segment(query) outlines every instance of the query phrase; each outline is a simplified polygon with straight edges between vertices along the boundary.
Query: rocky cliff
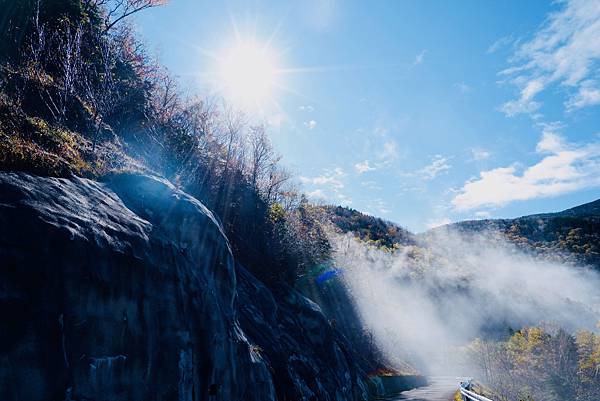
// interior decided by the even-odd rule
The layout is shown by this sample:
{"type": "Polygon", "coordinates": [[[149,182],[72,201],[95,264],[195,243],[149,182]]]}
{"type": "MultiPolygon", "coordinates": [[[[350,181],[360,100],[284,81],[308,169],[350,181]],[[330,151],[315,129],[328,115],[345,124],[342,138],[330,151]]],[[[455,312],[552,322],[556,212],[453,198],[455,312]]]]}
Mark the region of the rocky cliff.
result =
{"type": "Polygon", "coordinates": [[[0,391],[3,400],[326,400],[367,399],[367,379],[342,336],[332,328],[319,307],[289,287],[275,296],[233,260],[227,239],[215,218],[199,201],[159,178],[133,174],[110,175],[101,183],[80,178],[43,178],[20,173],[0,173],[0,311],[3,323],[0,327],[0,391]]]}

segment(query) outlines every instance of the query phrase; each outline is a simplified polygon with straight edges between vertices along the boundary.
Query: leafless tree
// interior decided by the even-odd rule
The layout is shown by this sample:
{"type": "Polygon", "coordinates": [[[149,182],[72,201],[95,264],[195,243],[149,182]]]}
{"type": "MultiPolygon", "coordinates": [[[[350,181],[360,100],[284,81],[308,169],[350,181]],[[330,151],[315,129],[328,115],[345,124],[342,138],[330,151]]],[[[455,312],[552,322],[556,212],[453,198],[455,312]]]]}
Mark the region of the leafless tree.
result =
{"type": "Polygon", "coordinates": [[[69,23],[65,21],[64,26],[64,33],[57,38],[57,64],[59,67],[59,77],[60,87],[57,104],[59,121],[60,123],[66,118],[67,108],[69,101],[76,91],[76,87],[79,81],[81,70],[81,45],[83,28],[80,24],[75,27],[71,27],[69,23]]]}
{"type": "Polygon", "coordinates": [[[259,185],[265,179],[268,174],[270,166],[275,158],[275,154],[273,148],[263,125],[250,127],[249,138],[250,153],[249,168],[249,175],[252,187],[257,191],[259,190],[259,185]]]}
{"type": "Polygon", "coordinates": [[[114,27],[128,17],[143,10],[162,5],[167,3],[167,0],[85,0],[84,5],[85,9],[89,9],[92,7],[96,7],[104,10],[104,28],[103,33],[107,33],[114,27]]]}
{"type": "Polygon", "coordinates": [[[223,180],[228,179],[228,174],[231,168],[235,165],[241,167],[244,152],[243,145],[243,132],[247,124],[247,116],[241,111],[231,106],[225,105],[222,115],[223,127],[219,131],[218,140],[224,147],[224,165],[223,180]]]}
{"type": "Polygon", "coordinates": [[[95,126],[92,137],[93,147],[95,151],[99,135],[104,125],[104,118],[118,105],[118,95],[117,86],[113,75],[114,59],[114,53],[111,42],[101,37],[97,37],[98,49],[98,54],[99,62],[88,67],[85,75],[82,80],[84,100],[92,107],[92,119],[95,126]]]}
{"type": "MultiPolygon", "coordinates": [[[[152,92],[152,102],[156,117],[159,121],[164,122],[171,121],[182,108],[180,93],[176,79],[164,69],[161,69],[158,73],[154,75],[153,84],[154,89],[152,92]]],[[[193,118],[197,116],[189,114],[189,118],[193,118]]],[[[191,123],[191,120],[187,119],[185,121],[191,123]]]]}
{"type": "Polygon", "coordinates": [[[266,182],[266,187],[264,191],[266,202],[270,204],[277,202],[281,203],[283,197],[285,193],[285,186],[292,179],[292,174],[286,169],[277,165],[278,158],[277,161],[273,161],[270,165],[268,179],[266,182]]]}
{"type": "Polygon", "coordinates": [[[203,138],[203,143],[214,142],[215,136],[218,129],[218,113],[216,103],[208,99],[193,98],[188,104],[184,111],[184,115],[188,125],[187,131],[194,135],[194,136],[203,138]]]}
{"type": "Polygon", "coordinates": [[[36,1],[36,8],[32,20],[32,34],[27,49],[27,54],[23,55],[27,65],[25,71],[23,85],[19,92],[25,92],[29,81],[33,81],[40,98],[54,119],[58,120],[59,109],[54,98],[48,88],[48,78],[45,72],[49,61],[48,50],[50,38],[46,30],[46,25],[40,21],[40,0],[36,1]]]}

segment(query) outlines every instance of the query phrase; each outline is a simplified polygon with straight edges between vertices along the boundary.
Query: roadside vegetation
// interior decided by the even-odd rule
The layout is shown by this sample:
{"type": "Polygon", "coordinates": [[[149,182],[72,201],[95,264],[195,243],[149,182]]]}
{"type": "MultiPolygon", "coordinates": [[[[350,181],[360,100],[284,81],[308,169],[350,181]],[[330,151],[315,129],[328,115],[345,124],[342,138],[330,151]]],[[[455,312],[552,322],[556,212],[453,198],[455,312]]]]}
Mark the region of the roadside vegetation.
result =
{"type": "Polygon", "coordinates": [[[505,341],[498,342],[477,340],[470,346],[470,355],[478,364],[483,375],[482,380],[493,389],[492,399],[500,401],[518,400],[527,401],[547,400],[594,401],[600,399],[600,335],[587,331],[581,331],[573,335],[559,328],[558,327],[529,327],[518,331],[505,341]]]}

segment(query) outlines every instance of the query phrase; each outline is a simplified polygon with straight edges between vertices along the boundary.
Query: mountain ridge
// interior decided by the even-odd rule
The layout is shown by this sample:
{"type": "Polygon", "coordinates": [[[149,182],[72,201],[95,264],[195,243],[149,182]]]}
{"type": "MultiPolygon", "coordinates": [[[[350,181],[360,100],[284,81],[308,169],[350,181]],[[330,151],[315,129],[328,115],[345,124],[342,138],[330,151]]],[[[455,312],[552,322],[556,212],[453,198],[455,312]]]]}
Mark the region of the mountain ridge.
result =
{"type": "Polygon", "coordinates": [[[405,246],[426,246],[427,239],[434,234],[443,230],[454,230],[466,234],[480,233],[486,231],[497,232],[506,240],[521,250],[552,261],[577,265],[588,265],[600,270],[600,199],[557,212],[526,215],[515,218],[497,219],[466,220],[436,227],[417,235],[405,229],[401,225],[362,213],[353,209],[333,206],[324,206],[323,209],[329,221],[340,231],[344,233],[352,232],[360,240],[381,248],[393,250],[405,246]]]}
{"type": "Polygon", "coordinates": [[[507,221],[523,219],[559,217],[585,217],[600,216],[600,199],[599,199],[582,204],[557,212],[537,213],[510,218],[500,218],[478,219],[471,219],[458,221],[433,228],[427,231],[434,230],[440,227],[451,226],[468,222],[489,221],[507,221]]]}

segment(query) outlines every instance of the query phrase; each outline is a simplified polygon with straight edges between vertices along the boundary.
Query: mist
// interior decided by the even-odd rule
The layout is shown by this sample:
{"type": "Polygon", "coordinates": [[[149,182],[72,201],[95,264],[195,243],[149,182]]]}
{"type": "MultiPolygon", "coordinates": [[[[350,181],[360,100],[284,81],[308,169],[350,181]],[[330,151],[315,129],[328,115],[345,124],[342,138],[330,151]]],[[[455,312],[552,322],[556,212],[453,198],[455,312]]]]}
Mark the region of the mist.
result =
{"type": "Polygon", "coordinates": [[[407,246],[393,252],[384,251],[356,240],[353,235],[331,234],[336,266],[344,269],[343,280],[365,326],[371,333],[376,344],[393,365],[408,361],[426,373],[468,375],[470,367],[456,365],[455,351],[476,338],[498,339],[508,337],[509,333],[525,326],[543,323],[557,325],[573,332],[579,329],[595,330],[600,317],[600,276],[591,269],[547,261],[519,250],[494,233],[471,235],[441,228],[429,236],[418,246],[407,246]]]}

